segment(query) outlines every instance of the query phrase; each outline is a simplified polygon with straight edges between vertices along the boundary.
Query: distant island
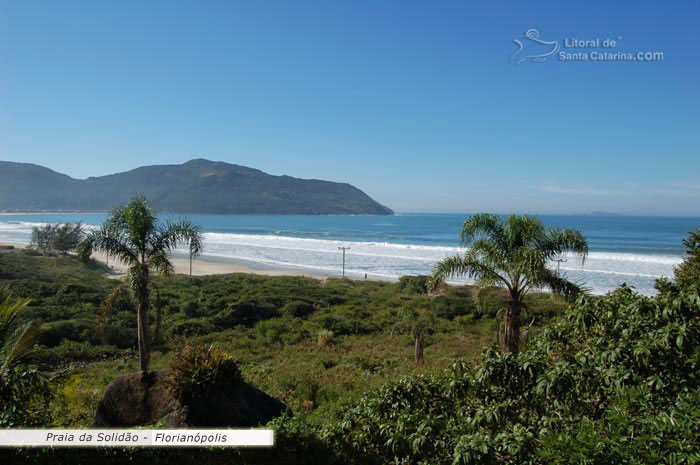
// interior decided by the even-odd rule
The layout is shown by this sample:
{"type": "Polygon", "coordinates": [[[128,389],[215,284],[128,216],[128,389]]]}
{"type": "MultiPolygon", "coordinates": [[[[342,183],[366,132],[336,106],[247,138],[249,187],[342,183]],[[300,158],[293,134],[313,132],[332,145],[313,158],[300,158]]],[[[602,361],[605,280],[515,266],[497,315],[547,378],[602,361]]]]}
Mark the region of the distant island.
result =
{"type": "Polygon", "coordinates": [[[577,216],[601,216],[608,217],[625,216],[622,214],[613,212],[597,211],[592,211],[594,212],[586,213],[575,213],[572,215],[577,216]]]}
{"type": "Polygon", "coordinates": [[[613,212],[598,211],[594,211],[589,215],[594,216],[622,216],[621,214],[613,212]]]}
{"type": "Polygon", "coordinates": [[[195,159],[180,165],[162,165],[146,166],[125,172],[80,180],[31,163],[0,162],[0,212],[64,212],[68,211],[103,212],[123,203],[135,194],[144,194],[161,213],[221,214],[330,215],[392,215],[393,211],[375,201],[359,189],[349,184],[319,180],[270,175],[259,170],[238,165],[201,159],[195,159]]]}

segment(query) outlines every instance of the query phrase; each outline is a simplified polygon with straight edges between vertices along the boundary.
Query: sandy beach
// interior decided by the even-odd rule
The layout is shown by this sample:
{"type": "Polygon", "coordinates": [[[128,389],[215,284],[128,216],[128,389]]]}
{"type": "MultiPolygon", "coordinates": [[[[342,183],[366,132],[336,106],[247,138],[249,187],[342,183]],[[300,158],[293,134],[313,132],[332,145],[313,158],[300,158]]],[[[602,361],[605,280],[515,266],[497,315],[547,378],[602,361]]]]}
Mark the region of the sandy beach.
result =
{"type": "MultiPolygon", "coordinates": [[[[220,258],[208,256],[199,257],[192,261],[192,276],[234,273],[247,273],[274,276],[303,276],[323,279],[332,275],[291,268],[270,267],[259,263],[227,258],[220,258]]],[[[128,268],[124,263],[109,259],[102,253],[95,253],[91,257],[106,264],[114,271],[109,277],[118,278],[126,274],[128,268]]],[[[178,274],[189,274],[190,268],[189,257],[176,254],[171,257],[174,268],[174,272],[178,274]]]]}
{"type": "MultiPolygon", "coordinates": [[[[247,273],[274,276],[302,276],[322,279],[334,275],[332,274],[292,268],[272,267],[260,263],[230,258],[222,258],[207,256],[195,258],[192,262],[192,275],[197,276],[233,273],[247,273]]],[[[114,259],[108,259],[104,253],[94,253],[91,257],[109,266],[112,271],[108,276],[112,278],[117,279],[125,275],[128,267],[123,263],[114,259]]],[[[171,258],[174,268],[174,272],[178,274],[190,274],[190,268],[189,257],[175,253],[171,258]]],[[[24,249],[27,244],[11,243],[0,243],[0,252],[9,252],[14,249],[24,249]]]]}
{"type": "MultiPolygon", "coordinates": [[[[199,256],[192,261],[192,276],[198,276],[234,273],[246,273],[273,276],[302,276],[320,279],[331,277],[340,277],[341,273],[328,273],[320,271],[286,267],[270,266],[263,263],[240,259],[209,256],[199,256]]],[[[95,253],[90,257],[105,264],[112,270],[107,276],[117,280],[127,274],[127,266],[123,263],[112,258],[108,259],[104,253],[95,253]]],[[[190,265],[188,255],[176,253],[171,256],[175,274],[190,274],[190,265]]],[[[10,246],[19,249],[27,248],[27,244],[4,242],[0,244],[0,253],[12,251],[10,246]]],[[[351,279],[360,279],[356,277],[346,276],[351,279]]]]}

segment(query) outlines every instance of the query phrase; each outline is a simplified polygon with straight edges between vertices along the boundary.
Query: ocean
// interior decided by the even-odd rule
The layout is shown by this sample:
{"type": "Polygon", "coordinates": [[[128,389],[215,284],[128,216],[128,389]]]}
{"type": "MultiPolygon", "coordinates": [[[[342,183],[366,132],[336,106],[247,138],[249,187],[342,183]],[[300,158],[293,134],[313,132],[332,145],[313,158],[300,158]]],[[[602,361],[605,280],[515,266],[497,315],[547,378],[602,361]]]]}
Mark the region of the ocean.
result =
{"type": "MultiPolygon", "coordinates": [[[[341,274],[342,253],[337,247],[351,247],[346,253],[346,272],[349,276],[382,279],[395,279],[404,275],[428,274],[438,260],[461,251],[458,242],[458,233],[468,214],[398,214],[394,216],[251,216],[229,215],[187,215],[205,231],[205,250],[203,255],[220,259],[243,260],[274,267],[295,268],[332,274],[341,274]]],[[[565,261],[550,264],[554,269],[558,265],[571,281],[585,284],[594,294],[603,294],[625,283],[648,295],[654,295],[653,282],[660,276],[672,276],[674,266],[681,262],[684,254],[682,239],[692,230],[700,227],[700,218],[613,216],[567,216],[539,215],[547,227],[566,227],[580,230],[588,240],[590,253],[584,265],[573,256],[560,257],[565,261]]],[[[32,226],[52,222],[82,222],[88,225],[99,225],[107,218],[105,214],[74,213],[70,214],[0,214],[0,242],[29,243],[32,226]]]]}

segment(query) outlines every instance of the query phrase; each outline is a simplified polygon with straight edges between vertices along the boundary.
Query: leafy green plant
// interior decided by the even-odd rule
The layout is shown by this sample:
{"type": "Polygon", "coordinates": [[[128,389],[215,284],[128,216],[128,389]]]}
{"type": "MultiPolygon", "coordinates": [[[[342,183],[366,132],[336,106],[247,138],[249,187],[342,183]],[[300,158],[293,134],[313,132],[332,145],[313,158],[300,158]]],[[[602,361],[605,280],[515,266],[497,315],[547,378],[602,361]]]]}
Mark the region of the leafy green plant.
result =
{"type": "Polygon", "coordinates": [[[694,290],[675,296],[643,297],[624,286],[604,298],[580,297],[564,318],[546,327],[527,348],[519,352],[503,352],[496,347],[487,349],[476,367],[457,360],[443,375],[407,377],[364,396],[357,405],[346,412],[338,426],[330,426],[324,434],[345,454],[347,463],[383,464],[387,463],[474,464],[619,463],[696,463],[700,456],[700,371],[700,294],[694,290]]]}
{"type": "Polygon", "coordinates": [[[188,405],[197,400],[205,398],[213,390],[221,390],[225,392],[235,387],[242,379],[241,373],[234,359],[225,353],[215,345],[202,345],[188,343],[175,357],[170,367],[168,378],[168,388],[176,399],[180,401],[182,405],[188,405]]]}
{"type": "Polygon", "coordinates": [[[299,329],[292,318],[276,318],[260,321],[255,327],[257,336],[263,343],[269,345],[283,343],[292,343],[297,341],[301,337],[299,329]]]}
{"type": "Polygon", "coordinates": [[[700,228],[689,233],[688,237],[683,240],[683,243],[686,248],[686,257],[678,266],[674,268],[674,281],[671,281],[666,278],[658,278],[655,283],[655,288],[662,293],[676,293],[681,289],[687,289],[694,285],[700,288],[700,228]]]}
{"type": "Polygon", "coordinates": [[[6,287],[1,287],[0,293],[0,427],[11,427],[44,424],[50,418],[47,407],[51,397],[48,378],[37,370],[26,366],[22,363],[35,351],[42,334],[41,325],[35,321],[21,323],[20,315],[27,307],[29,300],[14,297],[6,287]]]}

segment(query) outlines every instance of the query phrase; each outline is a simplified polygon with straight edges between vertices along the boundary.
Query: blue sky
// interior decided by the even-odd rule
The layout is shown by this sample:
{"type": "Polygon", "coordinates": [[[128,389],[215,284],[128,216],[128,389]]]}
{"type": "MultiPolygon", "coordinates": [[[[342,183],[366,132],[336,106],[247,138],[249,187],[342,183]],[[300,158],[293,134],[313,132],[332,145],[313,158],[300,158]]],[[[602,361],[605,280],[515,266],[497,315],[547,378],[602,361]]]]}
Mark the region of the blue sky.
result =
{"type": "Polygon", "coordinates": [[[700,52],[700,3],[695,0],[672,2],[589,2],[341,1],[265,1],[0,2],[0,159],[36,163],[79,178],[126,170],[145,164],[178,163],[199,157],[241,164],[276,174],[350,182],[397,211],[470,211],[569,213],[607,211],[635,214],[700,215],[700,52]],[[512,64],[509,57],[517,48],[513,41],[534,27],[544,40],[615,38],[618,52],[659,51],[665,55],[660,62],[564,62],[553,56],[541,63],[512,64]]]}

